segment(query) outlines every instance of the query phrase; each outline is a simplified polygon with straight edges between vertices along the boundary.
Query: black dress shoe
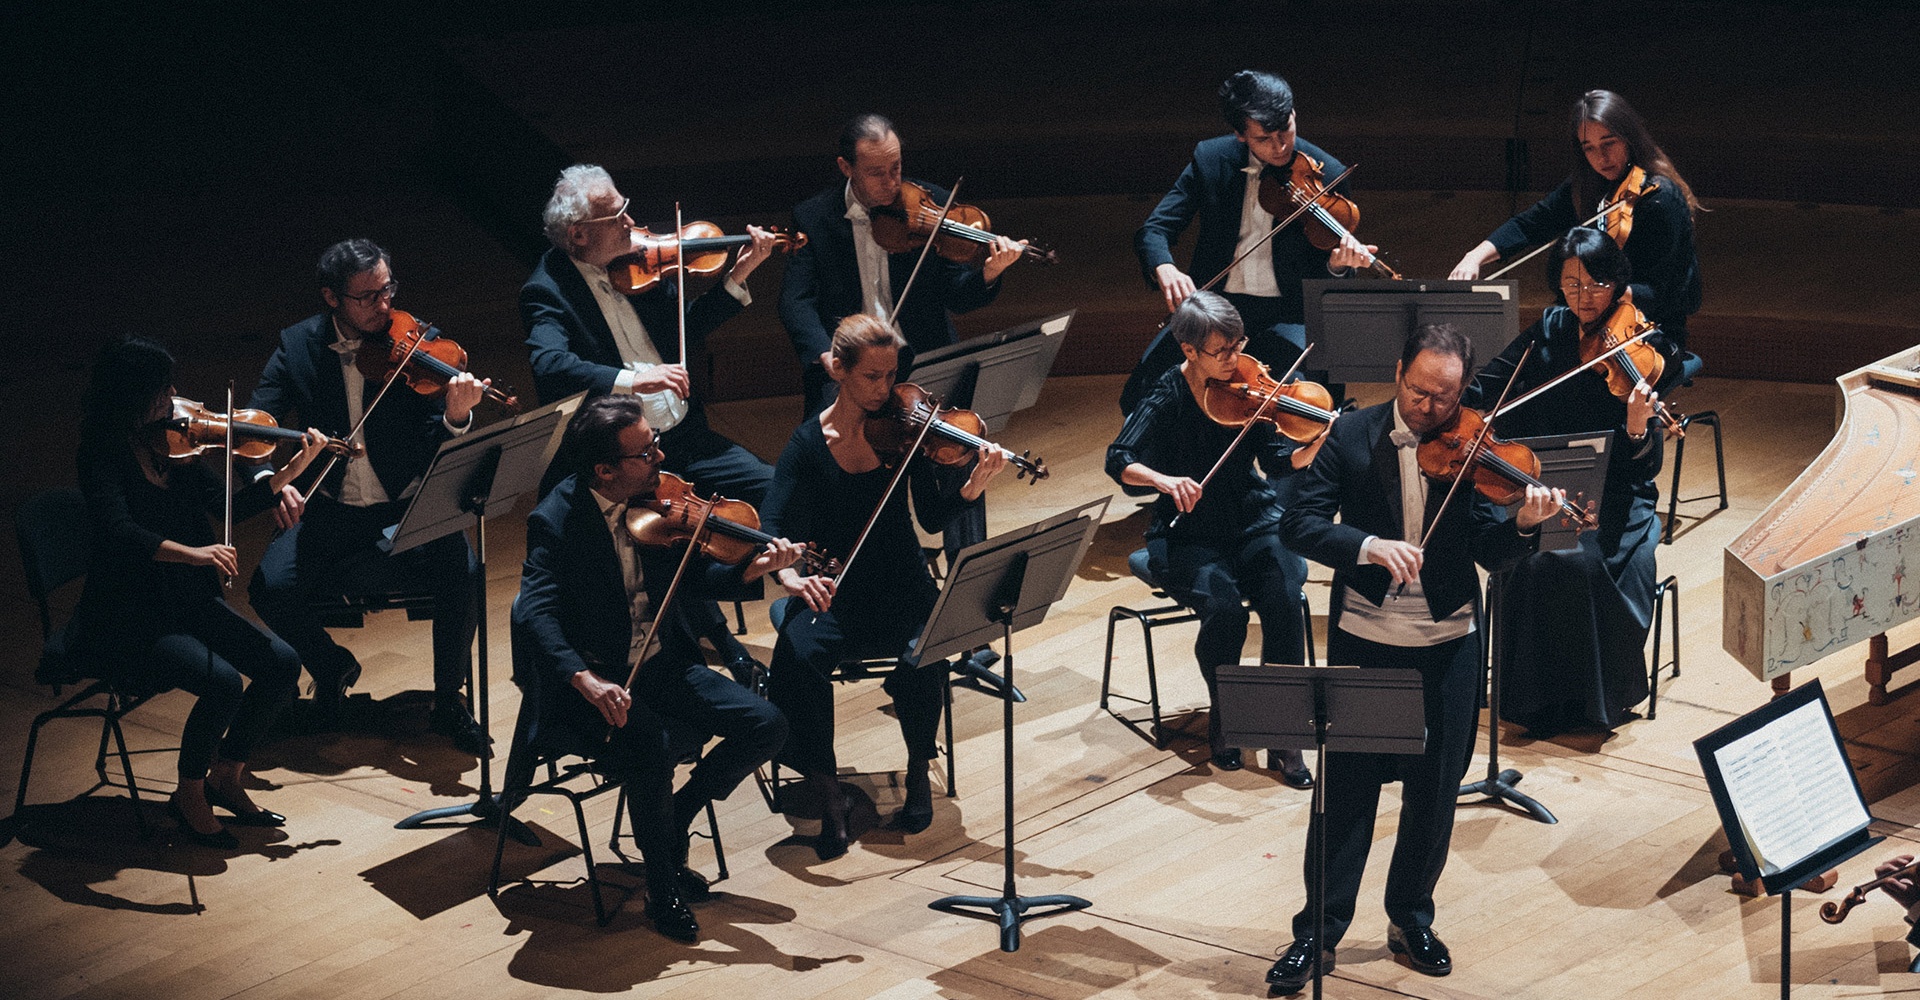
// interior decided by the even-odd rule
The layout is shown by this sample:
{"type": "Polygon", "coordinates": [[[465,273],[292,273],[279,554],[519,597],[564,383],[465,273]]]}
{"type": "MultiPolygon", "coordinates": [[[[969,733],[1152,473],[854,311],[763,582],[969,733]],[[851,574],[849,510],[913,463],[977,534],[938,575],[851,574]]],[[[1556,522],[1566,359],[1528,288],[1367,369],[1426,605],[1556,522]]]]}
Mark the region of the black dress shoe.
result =
{"type": "Polygon", "coordinates": [[[1266,769],[1277,772],[1284,784],[1297,789],[1311,789],[1315,783],[1311,769],[1303,761],[1295,767],[1285,767],[1285,752],[1269,749],[1266,753],[1266,769]]]}
{"type": "Polygon", "coordinates": [[[439,703],[434,706],[429,715],[430,730],[449,738],[457,750],[478,757],[493,757],[492,738],[478,724],[464,706],[457,703],[439,703]]]}
{"type": "Polygon", "coordinates": [[[925,831],[931,824],[933,816],[929,775],[926,761],[915,761],[910,764],[906,776],[905,789],[906,793],[903,807],[890,826],[906,833],[915,834],[925,831]]]}
{"type": "Polygon", "coordinates": [[[697,921],[676,888],[654,891],[650,887],[644,913],[653,923],[657,931],[670,938],[687,943],[698,943],[699,926],[697,921]]]}
{"type": "MultiPolygon", "coordinates": [[[[1314,940],[1310,938],[1301,938],[1294,941],[1280,959],[1274,963],[1267,974],[1266,981],[1276,994],[1290,994],[1299,992],[1312,977],[1313,973],[1314,940]]],[[[1323,976],[1332,972],[1336,964],[1333,951],[1325,951],[1321,963],[1323,976]]]]}
{"type": "Polygon", "coordinates": [[[231,822],[237,825],[256,827],[280,827],[285,825],[287,817],[274,811],[258,807],[248,810],[243,809],[229,800],[209,790],[206,795],[210,805],[224,809],[232,814],[231,822]]]}
{"type": "Polygon", "coordinates": [[[713,893],[709,882],[699,873],[683,864],[676,874],[680,896],[688,903],[701,903],[713,899],[713,893]]]}
{"type": "Polygon", "coordinates": [[[726,661],[725,668],[739,685],[747,690],[764,696],[766,685],[767,667],[755,658],[744,651],[726,661]]]}
{"type": "Polygon", "coordinates": [[[1239,748],[1227,748],[1213,753],[1211,757],[1212,764],[1218,769],[1228,771],[1237,771],[1244,767],[1242,752],[1239,748]]]}
{"type": "Polygon", "coordinates": [[[182,810],[175,801],[169,800],[167,808],[168,814],[178,824],[179,832],[191,842],[201,847],[218,850],[236,850],[241,846],[237,838],[231,831],[224,828],[214,833],[203,833],[193,828],[182,810]]]}
{"type": "Polygon", "coordinates": [[[346,692],[361,677],[362,666],[349,654],[333,667],[316,670],[309,666],[314,681],[313,692],[314,715],[316,722],[323,728],[331,728],[337,725],[346,692]]]}
{"type": "Polygon", "coordinates": [[[1387,940],[1390,951],[1395,954],[1405,955],[1415,970],[1430,976],[1446,976],[1453,970],[1449,950],[1428,927],[1404,928],[1390,924],[1387,940]]]}

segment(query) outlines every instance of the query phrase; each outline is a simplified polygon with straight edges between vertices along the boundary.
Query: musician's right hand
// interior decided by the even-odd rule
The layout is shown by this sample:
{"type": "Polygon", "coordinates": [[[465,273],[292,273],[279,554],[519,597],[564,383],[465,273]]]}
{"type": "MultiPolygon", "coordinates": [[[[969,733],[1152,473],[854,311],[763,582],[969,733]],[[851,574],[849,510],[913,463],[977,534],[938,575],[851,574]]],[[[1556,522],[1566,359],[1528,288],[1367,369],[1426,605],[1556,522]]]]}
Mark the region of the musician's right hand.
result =
{"type": "Polygon", "coordinates": [[[570,680],[573,687],[595,707],[610,725],[617,728],[624,727],[631,702],[631,696],[624,688],[602,678],[590,669],[584,669],[575,673],[570,680]]]}
{"type": "Polygon", "coordinates": [[[1423,549],[1412,543],[1375,537],[1366,545],[1366,556],[1369,562],[1387,568],[1395,585],[1401,585],[1418,580],[1423,562],[1423,549]]]}
{"type": "Polygon", "coordinates": [[[1158,491],[1169,496],[1174,500],[1177,510],[1182,513],[1191,512],[1201,499],[1202,491],[1199,483],[1188,477],[1172,477],[1163,475],[1153,484],[1158,491]]]}
{"type": "Polygon", "coordinates": [[[1166,307],[1169,313],[1173,312],[1178,306],[1196,291],[1196,285],[1189,275],[1179,270],[1174,264],[1160,264],[1155,270],[1155,277],[1162,291],[1166,307]]]}
{"type": "Polygon", "coordinates": [[[1454,267],[1448,276],[1449,280],[1478,280],[1486,264],[1499,258],[1499,251],[1489,242],[1483,241],[1467,253],[1454,267]]]}
{"type": "Polygon", "coordinates": [[[215,568],[226,577],[236,577],[238,572],[237,551],[234,546],[221,544],[186,548],[185,560],[189,565],[215,568]]]}
{"type": "Polygon", "coordinates": [[[683,364],[660,364],[637,372],[632,385],[633,393],[637,395],[665,390],[670,390],[683,399],[690,397],[690,377],[683,364]]]}
{"type": "Polygon", "coordinates": [[[835,586],[832,578],[820,576],[802,576],[789,572],[782,572],[779,577],[779,581],[784,589],[791,595],[802,599],[813,612],[825,612],[829,610],[835,593],[835,586]]]}

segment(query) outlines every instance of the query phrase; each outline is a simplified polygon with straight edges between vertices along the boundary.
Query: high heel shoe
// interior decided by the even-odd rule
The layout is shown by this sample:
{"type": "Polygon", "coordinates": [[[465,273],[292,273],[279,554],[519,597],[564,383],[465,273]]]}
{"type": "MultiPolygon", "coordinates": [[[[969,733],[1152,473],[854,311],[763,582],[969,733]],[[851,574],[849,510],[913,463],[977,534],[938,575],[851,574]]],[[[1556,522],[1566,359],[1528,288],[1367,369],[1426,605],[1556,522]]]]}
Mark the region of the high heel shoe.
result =
{"type": "Polygon", "coordinates": [[[230,822],[236,825],[256,827],[280,827],[285,825],[287,818],[283,815],[271,810],[256,806],[251,810],[241,808],[237,803],[215,792],[210,787],[206,794],[209,804],[226,810],[232,814],[230,822]]]}
{"type": "Polygon", "coordinates": [[[179,832],[195,845],[216,850],[234,850],[240,847],[239,841],[232,832],[224,828],[214,833],[202,833],[193,827],[176,801],[169,799],[167,809],[168,815],[178,824],[179,832]]]}

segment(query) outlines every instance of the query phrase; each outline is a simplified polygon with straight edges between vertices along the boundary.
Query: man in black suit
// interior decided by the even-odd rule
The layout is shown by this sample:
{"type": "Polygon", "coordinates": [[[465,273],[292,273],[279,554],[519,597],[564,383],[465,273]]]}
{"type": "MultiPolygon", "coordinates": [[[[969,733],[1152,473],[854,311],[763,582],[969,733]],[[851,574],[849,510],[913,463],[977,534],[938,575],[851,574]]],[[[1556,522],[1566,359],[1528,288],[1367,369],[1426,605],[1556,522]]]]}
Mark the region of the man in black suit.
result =
{"type": "Polygon", "coordinates": [[[699,929],[685,899],[702,897],[707,883],[685,867],[688,826],[710,801],[726,797],[747,775],[777,752],[786,739],[787,720],[774,706],[704,665],[687,608],[704,585],[727,578],[752,580],[795,562],[802,548],[780,539],[743,566],[721,566],[697,555],[688,566],[677,596],[662,609],[681,559],[674,549],[638,546],[625,528],[627,506],[653,494],[664,458],[641,402],[629,394],[591,399],[574,417],[567,432],[577,467],[529,515],[527,556],[512,616],[515,680],[525,693],[507,787],[530,775],[530,761],[521,748],[595,757],[606,775],[625,785],[632,824],[646,862],[648,885],[647,913],[664,935],[691,942],[699,929]],[[674,769],[683,749],[719,736],[678,793],[671,788],[674,769]],[[635,663],[641,664],[631,692],[623,687],[635,663]],[[663,615],[649,647],[642,649],[656,616],[663,615]]]}
{"type": "MultiPolygon", "coordinates": [[[[1432,930],[1435,887],[1447,859],[1457,791],[1472,751],[1483,653],[1473,617],[1480,587],[1473,565],[1506,566],[1532,551],[1539,525],[1558,508],[1559,493],[1529,486],[1525,501],[1511,521],[1465,483],[1449,502],[1446,482],[1429,482],[1419,471],[1414,452],[1420,438],[1453,417],[1473,364],[1471,342],[1449,325],[1421,326],[1409,337],[1396,371],[1396,398],[1335,421],[1321,452],[1303,474],[1278,530],[1287,547],[1334,569],[1327,651],[1330,664],[1418,669],[1423,681],[1427,737],[1425,753],[1416,757],[1332,752],[1324,774],[1327,864],[1325,908],[1325,969],[1332,969],[1331,954],[1353,919],[1383,783],[1402,781],[1402,811],[1385,893],[1389,949],[1409,957],[1414,969],[1435,977],[1451,972],[1450,954],[1432,930]]],[[[1294,942],[1268,974],[1268,983],[1283,992],[1298,991],[1311,975],[1316,943],[1312,897],[1318,871],[1312,850],[1304,861],[1308,903],[1293,919],[1294,942]]]]}
{"type": "MultiPolygon", "coordinates": [[[[626,213],[627,203],[604,168],[577,164],[562,172],[544,212],[544,229],[552,244],[520,291],[519,302],[538,395],[545,404],[585,390],[590,396],[631,395],[642,402],[668,456],[664,470],[691,482],[703,496],[721,495],[759,505],[772,476],[771,466],[709,426],[700,400],[692,395],[686,359],[678,357],[679,300],[672,284],[664,279],[640,294],[624,295],[607,279],[606,264],[629,251],[633,220],[626,213]]],[[[749,226],[752,243],[740,252],[726,279],[687,305],[687,353],[702,356],[708,334],[752,301],[743,283],[773,249],[772,234],[749,226]]],[[[711,599],[700,605],[701,632],[737,677],[745,677],[759,666],[731,632],[725,616],[711,599]]],[[[575,467],[572,457],[563,447],[543,480],[543,494],[575,467]]]]}
{"type": "Polygon", "coordinates": [[[355,365],[360,350],[385,352],[396,288],[388,254],[369,240],[351,239],[328,248],[318,262],[321,296],[328,310],[285,329],[247,406],[269,412],[281,425],[317,427],[341,436],[358,427],[366,457],[337,462],[309,501],[302,522],[276,534],[250,583],[251,603],[264,621],[299,652],[315,683],[316,702],[323,720],[331,720],[345,691],[362,673],[357,659],[328,635],[312,608],[312,600],[342,593],[375,592],[401,587],[429,589],[434,595],[432,634],[434,701],[430,724],[463,752],[491,756],[490,737],[474,720],[460,693],[470,676],[478,569],[463,533],[455,533],[393,556],[387,533],[403,516],[408,500],[442,441],[468,430],[485,384],[465,372],[451,379],[443,396],[428,397],[401,385],[380,397],[381,382],[365,378],[355,365]]]}
{"type": "MultiPolygon", "coordinates": [[[[1244,69],[1228,78],[1219,89],[1220,109],[1234,134],[1205,140],[1196,146],[1190,163],[1135,235],[1136,252],[1148,285],[1160,290],[1169,313],[1197,289],[1196,282],[1210,280],[1264,237],[1278,220],[1261,205],[1258,195],[1261,175],[1271,172],[1281,184],[1289,178],[1296,156],[1304,154],[1321,163],[1328,181],[1346,168],[1319,147],[1297,137],[1293,92],[1284,79],[1269,73],[1244,69]],[[1188,272],[1173,263],[1172,246],[1196,217],[1200,224],[1188,272]]],[[[1330,252],[1313,247],[1297,220],[1236,266],[1214,289],[1222,292],[1242,316],[1250,339],[1246,352],[1282,373],[1306,347],[1301,280],[1346,275],[1376,248],[1349,241],[1330,252]]],[[[1163,329],[1152,341],[1120,396],[1123,413],[1129,413],[1164,371],[1182,361],[1178,347],[1163,329]]],[[[1349,193],[1344,180],[1335,190],[1349,193]]]]}

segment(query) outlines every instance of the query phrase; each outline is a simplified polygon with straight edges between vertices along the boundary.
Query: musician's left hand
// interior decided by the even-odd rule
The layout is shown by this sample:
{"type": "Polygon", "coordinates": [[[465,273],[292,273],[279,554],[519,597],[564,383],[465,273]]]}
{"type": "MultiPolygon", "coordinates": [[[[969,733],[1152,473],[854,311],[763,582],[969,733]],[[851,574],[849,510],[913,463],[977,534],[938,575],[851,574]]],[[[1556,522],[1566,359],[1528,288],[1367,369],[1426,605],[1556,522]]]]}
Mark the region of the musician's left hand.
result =
{"type": "Polygon", "coordinates": [[[774,538],[767,545],[749,564],[743,573],[743,581],[751,582],[766,574],[775,572],[793,565],[799,561],[805,550],[805,546],[783,538],[774,538]]]}
{"type": "Polygon", "coordinates": [[[1003,449],[996,447],[982,449],[979,454],[979,458],[961,492],[962,498],[969,502],[978,499],[985,491],[988,483],[1009,465],[1008,453],[1003,449]]]}
{"type": "Polygon", "coordinates": [[[775,236],[772,232],[757,226],[749,225],[746,231],[752,242],[741,249],[729,273],[729,278],[737,284],[744,286],[748,276],[774,252],[775,236]]]}
{"type": "Polygon", "coordinates": [[[1310,465],[1321,449],[1328,437],[1332,428],[1334,419],[1338,419],[1339,413],[1336,409],[1333,416],[1319,435],[1310,442],[1295,449],[1290,456],[1290,463],[1293,469],[1300,470],[1310,465]]]}
{"type": "Polygon", "coordinates": [[[1524,532],[1530,532],[1558,512],[1565,499],[1564,490],[1547,488],[1539,486],[1527,486],[1525,497],[1516,515],[1516,521],[1519,529],[1524,532]]]}
{"type": "Polygon", "coordinates": [[[988,257],[983,266],[982,277],[986,283],[991,284],[997,280],[1006,269],[1023,256],[1022,248],[1028,241],[1022,240],[1017,243],[1004,236],[995,236],[988,257]]]}
{"type": "Polygon", "coordinates": [[[1363,244],[1356,238],[1349,235],[1342,239],[1341,245],[1333,250],[1328,265],[1334,269],[1367,267],[1373,255],[1378,249],[1377,245],[1363,244]]]}
{"type": "Polygon", "coordinates": [[[1658,401],[1658,396],[1647,382],[1642,379],[1627,396],[1627,413],[1625,425],[1629,435],[1637,439],[1644,437],[1658,401]]]}
{"type": "Polygon", "coordinates": [[[490,380],[483,381],[466,372],[462,372],[447,380],[445,420],[451,425],[458,426],[466,424],[474,408],[484,396],[485,387],[490,384],[490,380]]]}
{"type": "MultiPolygon", "coordinates": [[[[1881,885],[1881,889],[1904,907],[1910,908],[1920,901],[1920,882],[1913,873],[1896,878],[1889,879],[1881,885]]],[[[1883,878],[1913,863],[1914,856],[1902,854],[1894,857],[1878,865],[1875,870],[1875,878],[1883,878]]]]}
{"type": "Polygon", "coordinates": [[[300,491],[290,484],[280,487],[273,510],[273,517],[276,528],[283,531],[290,529],[298,523],[304,511],[304,500],[300,491]]]}

